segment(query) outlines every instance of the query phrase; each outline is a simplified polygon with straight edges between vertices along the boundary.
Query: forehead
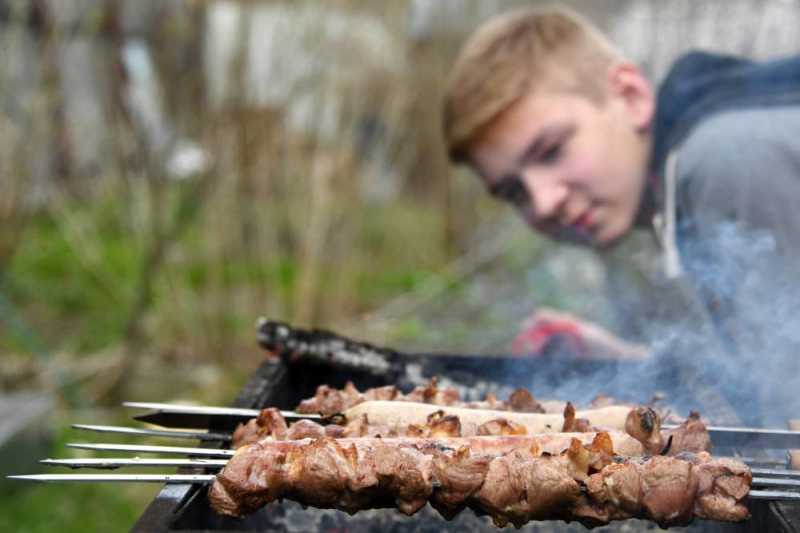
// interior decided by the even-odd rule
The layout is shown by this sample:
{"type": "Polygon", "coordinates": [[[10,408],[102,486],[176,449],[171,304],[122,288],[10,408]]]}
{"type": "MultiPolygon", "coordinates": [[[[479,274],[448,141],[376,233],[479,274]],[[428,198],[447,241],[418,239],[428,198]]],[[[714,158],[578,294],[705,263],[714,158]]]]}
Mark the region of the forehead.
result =
{"type": "Polygon", "coordinates": [[[489,123],[476,140],[476,144],[500,140],[507,136],[513,136],[523,130],[532,132],[536,132],[555,121],[567,120],[573,116],[576,108],[577,101],[584,99],[577,95],[563,92],[549,91],[545,92],[530,92],[518,100],[489,123]]]}
{"type": "Polygon", "coordinates": [[[576,121],[583,107],[589,102],[579,95],[562,92],[530,92],[513,104],[489,123],[470,145],[468,152],[473,165],[477,167],[481,174],[494,174],[490,169],[500,165],[505,166],[517,158],[538,138],[552,129],[571,124],[576,121]]]}

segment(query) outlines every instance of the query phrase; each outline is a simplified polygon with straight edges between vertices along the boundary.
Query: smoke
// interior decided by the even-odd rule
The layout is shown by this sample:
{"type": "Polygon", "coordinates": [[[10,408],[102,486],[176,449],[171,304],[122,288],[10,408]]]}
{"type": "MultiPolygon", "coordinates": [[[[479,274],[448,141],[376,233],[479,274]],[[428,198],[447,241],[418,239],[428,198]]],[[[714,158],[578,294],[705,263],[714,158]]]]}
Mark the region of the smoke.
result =
{"type": "MultiPolygon", "coordinates": [[[[551,352],[548,357],[514,361],[509,359],[460,362],[462,374],[442,369],[441,375],[452,375],[454,382],[466,385],[462,392],[473,399],[481,399],[488,391],[505,398],[515,387],[527,387],[539,398],[568,400],[586,407],[596,395],[607,395],[631,403],[648,403],[657,394],[665,397],[660,404],[685,417],[693,409],[720,425],[740,425],[785,428],[787,419],[800,417],[800,290],[800,269],[787,257],[774,233],[748,227],[744,222],[723,222],[712,226],[699,237],[683,240],[681,255],[685,276],[637,299],[621,293],[639,291],[632,283],[617,287],[609,297],[618,301],[621,320],[639,323],[639,338],[652,348],[653,358],[646,361],[593,361],[574,359],[574,354],[551,352]]],[[[520,312],[518,303],[510,298],[504,303],[520,312]]]]}
{"type": "MultiPolygon", "coordinates": [[[[772,232],[753,228],[741,221],[717,223],[703,233],[684,228],[691,237],[682,240],[681,256],[686,278],[671,285],[677,291],[694,291],[706,306],[707,320],[699,320],[697,315],[687,312],[683,318],[650,322],[645,333],[655,354],[652,371],[659,375],[658,381],[666,387],[667,402],[702,410],[712,418],[751,425],[785,427],[787,418],[800,416],[797,394],[800,384],[800,272],[772,232]]],[[[618,382],[637,388],[634,381],[617,378],[618,382]]],[[[663,304],[654,300],[651,305],[656,308],[663,304]]]]}
{"type": "MultiPolygon", "coordinates": [[[[654,288],[654,279],[647,277],[654,266],[643,258],[657,258],[658,251],[641,242],[631,242],[640,252],[632,254],[630,248],[620,250],[611,269],[618,280],[608,284],[609,296],[622,327],[611,328],[650,346],[655,356],[649,361],[591,361],[575,359],[574,354],[551,351],[548,357],[522,360],[458,357],[451,367],[426,369],[425,375],[449,376],[465,397],[482,400],[489,391],[504,399],[517,387],[528,387],[537,398],[568,400],[586,407],[596,395],[606,395],[632,403],[648,403],[657,393],[665,397],[660,404],[685,417],[693,409],[718,424],[785,428],[787,418],[800,416],[800,322],[800,270],[786,255],[783,243],[773,233],[748,227],[742,222],[725,222],[709,226],[701,238],[682,240],[681,257],[686,274],[681,278],[654,288]],[[704,300],[711,301],[715,311],[710,313],[704,300]]],[[[412,346],[401,346],[406,351],[453,352],[459,346],[464,353],[507,353],[521,320],[541,304],[571,311],[587,321],[596,321],[613,312],[595,297],[604,282],[594,274],[581,277],[575,273],[589,268],[587,251],[546,248],[515,258],[521,264],[529,265],[522,272],[506,271],[499,265],[480,275],[471,276],[469,287],[414,313],[421,317],[425,334],[412,346]],[[447,336],[448,325],[470,323],[470,330],[447,336]],[[591,296],[588,305],[559,305],[591,296]]]]}

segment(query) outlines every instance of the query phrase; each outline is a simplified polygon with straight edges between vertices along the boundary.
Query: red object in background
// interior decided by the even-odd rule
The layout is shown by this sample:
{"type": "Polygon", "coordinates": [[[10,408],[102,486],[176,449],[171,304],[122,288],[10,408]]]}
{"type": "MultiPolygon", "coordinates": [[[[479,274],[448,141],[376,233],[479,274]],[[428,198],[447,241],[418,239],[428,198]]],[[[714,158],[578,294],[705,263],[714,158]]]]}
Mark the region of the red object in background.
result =
{"type": "Polygon", "coordinates": [[[567,321],[555,321],[546,323],[524,330],[513,340],[511,348],[512,354],[518,356],[542,356],[547,348],[557,344],[567,347],[579,357],[584,357],[589,354],[579,329],[575,323],[567,321]]]}

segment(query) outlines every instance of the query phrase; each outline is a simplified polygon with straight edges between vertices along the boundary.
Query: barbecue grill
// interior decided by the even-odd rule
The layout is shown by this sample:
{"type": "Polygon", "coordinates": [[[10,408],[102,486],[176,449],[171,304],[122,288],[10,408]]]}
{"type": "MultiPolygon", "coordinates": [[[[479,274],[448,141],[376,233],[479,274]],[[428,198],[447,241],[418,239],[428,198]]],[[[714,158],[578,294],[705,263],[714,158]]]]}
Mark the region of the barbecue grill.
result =
{"type": "MultiPolygon", "coordinates": [[[[526,359],[497,356],[471,357],[436,354],[409,355],[348,341],[328,332],[306,332],[275,322],[262,322],[258,329],[260,343],[280,356],[266,360],[248,381],[231,406],[238,408],[259,409],[268,406],[291,410],[303,399],[314,395],[317,386],[323,384],[341,388],[349,379],[360,389],[392,384],[407,388],[423,383],[434,375],[458,389],[465,399],[476,399],[491,391],[500,394],[521,386],[529,387],[542,397],[568,397],[584,403],[598,391],[581,391],[574,385],[587,375],[606,375],[613,389],[613,378],[623,373],[653,377],[652,390],[667,390],[664,372],[655,372],[645,362],[626,363],[595,361],[566,361],[554,358],[526,359]]],[[[463,511],[449,523],[428,506],[409,518],[393,510],[368,510],[351,516],[337,510],[304,509],[294,502],[272,503],[243,520],[220,516],[210,509],[206,500],[207,486],[200,484],[167,484],[150,504],[134,527],[132,531],[346,531],[350,532],[384,530],[393,532],[454,530],[461,531],[497,531],[490,519],[463,511]]],[[[696,521],[687,529],[695,531],[800,531],[800,500],[747,499],[752,517],[742,524],[696,521]]],[[[790,463],[786,451],[768,453],[758,434],[748,436],[740,432],[729,437],[715,438],[715,455],[746,455],[752,467],[788,468],[790,463]]],[[[723,396],[703,389],[693,406],[706,412],[728,413],[723,396]]],[[[522,531],[586,531],[582,525],[559,522],[536,522],[523,527],[522,531]]],[[[209,432],[228,433],[240,421],[235,417],[210,417],[204,425],[209,432]]],[[[650,522],[630,520],[601,527],[601,531],[656,530],[657,526],[650,522]]],[[[203,440],[201,448],[225,448],[228,442],[221,440],[203,440]]],[[[205,474],[203,468],[185,468],[178,469],[178,474],[205,474]]],[[[145,415],[141,419],[155,421],[155,414],[145,415]]]]}

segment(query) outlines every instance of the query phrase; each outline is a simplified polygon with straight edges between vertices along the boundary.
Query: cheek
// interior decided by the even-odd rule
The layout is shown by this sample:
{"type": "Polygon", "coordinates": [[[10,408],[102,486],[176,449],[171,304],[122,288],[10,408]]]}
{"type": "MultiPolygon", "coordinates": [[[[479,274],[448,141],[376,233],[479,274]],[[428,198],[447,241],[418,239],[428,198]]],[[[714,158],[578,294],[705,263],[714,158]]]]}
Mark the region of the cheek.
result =
{"type": "Polygon", "coordinates": [[[566,161],[564,169],[566,180],[574,189],[587,193],[594,197],[602,198],[608,187],[606,176],[612,170],[607,159],[601,150],[589,149],[581,149],[566,161]]]}

